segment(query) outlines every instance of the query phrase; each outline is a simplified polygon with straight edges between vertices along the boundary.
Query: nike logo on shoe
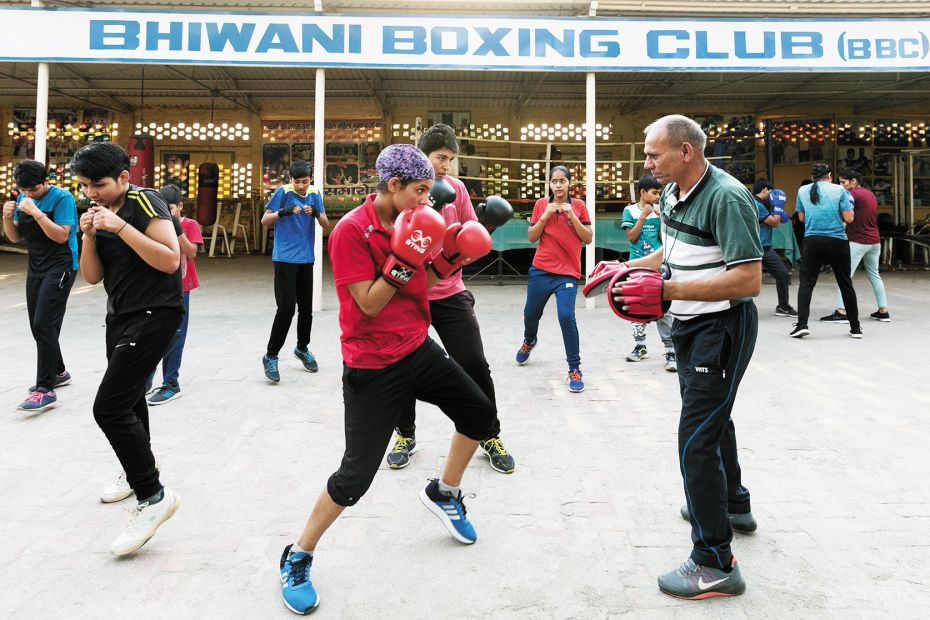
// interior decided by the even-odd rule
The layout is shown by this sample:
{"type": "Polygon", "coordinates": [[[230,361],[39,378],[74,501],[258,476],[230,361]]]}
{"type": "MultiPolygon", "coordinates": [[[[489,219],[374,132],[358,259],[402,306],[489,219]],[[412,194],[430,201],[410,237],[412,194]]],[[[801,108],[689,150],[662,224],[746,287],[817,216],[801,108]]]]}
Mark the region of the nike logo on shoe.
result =
{"type": "Polygon", "coordinates": [[[704,582],[703,577],[701,577],[698,582],[698,586],[700,590],[704,591],[725,581],[730,577],[725,577],[721,579],[710,582],[704,582]]]}

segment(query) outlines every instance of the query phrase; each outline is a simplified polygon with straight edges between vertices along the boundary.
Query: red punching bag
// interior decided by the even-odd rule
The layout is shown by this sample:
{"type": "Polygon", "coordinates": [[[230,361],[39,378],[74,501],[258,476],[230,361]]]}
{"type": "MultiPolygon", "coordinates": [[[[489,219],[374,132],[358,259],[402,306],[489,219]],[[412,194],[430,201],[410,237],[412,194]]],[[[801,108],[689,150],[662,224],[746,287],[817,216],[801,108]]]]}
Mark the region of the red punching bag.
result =
{"type": "Polygon", "coordinates": [[[151,187],[154,183],[154,146],[152,138],[145,136],[130,136],[129,143],[127,151],[130,159],[130,183],[142,187],[151,187]]]}
{"type": "Polygon", "coordinates": [[[196,218],[199,224],[206,226],[213,225],[216,219],[219,177],[219,169],[216,163],[202,163],[198,169],[197,194],[197,201],[196,218]]]}

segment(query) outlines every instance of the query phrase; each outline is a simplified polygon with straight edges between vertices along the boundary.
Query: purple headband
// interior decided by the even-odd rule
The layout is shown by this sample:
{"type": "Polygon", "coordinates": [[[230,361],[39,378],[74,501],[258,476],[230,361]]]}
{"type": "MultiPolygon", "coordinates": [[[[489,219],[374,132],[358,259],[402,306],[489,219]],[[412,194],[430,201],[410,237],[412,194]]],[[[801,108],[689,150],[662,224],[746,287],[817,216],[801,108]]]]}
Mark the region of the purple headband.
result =
{"type": "Polygon", "coordinates": [[[435,173],[432,165],[428,158],[415,146],[404,144],[394,144],[381,151],[376,161],[376,167],[380,181],[387,181],[393,178],[397,178],[404,182],[414,180],[435,179],[435,173]]]}

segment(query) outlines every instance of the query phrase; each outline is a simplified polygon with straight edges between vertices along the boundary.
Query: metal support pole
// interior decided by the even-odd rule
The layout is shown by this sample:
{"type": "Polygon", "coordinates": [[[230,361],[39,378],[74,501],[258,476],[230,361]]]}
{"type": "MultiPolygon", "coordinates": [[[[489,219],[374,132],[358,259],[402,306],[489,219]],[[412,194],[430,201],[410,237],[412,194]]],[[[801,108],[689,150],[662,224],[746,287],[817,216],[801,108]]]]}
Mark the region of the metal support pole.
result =
{"type": "MultiPolygon", "coordinates": [[[[34,159],[43,163],[47,163],[48,106],[49,84],[49,63],[39,63],[38,67],[37,82],[36,111],[36,117],[34,159]]],[[[43,3],[39,0],[32,0],[31,7],[43,8],[43,3]]]]}
{"type": "MultiPolygon", "coordinates": [[[[315,85],[314,142],[314,163],[313,170],[315,185],[322,197],[324,193],[325,180],[325,70],[317,67],[315,78],[315,85]]],[[[317,221],[314,245],[314,251],[315,261],[313,269],[313,292],[312,311],[322,311],[323,232],[322,228],[317,221]]]]}
{"type": "MultiPolygon", "coordinates": [[[[596,174],[596,135],[595,126],[596,122],[595,93],[596,80],[595,73],[590,72],[586,74],[586,127],[585,131],[586,153],[586,189],[585,187],[587,209],[590,217],[593,236],[592,240],[587,249],[584,274],[592,273],[595,264],[596,232],[596,192],[595,188],[596,174]]],[[[585,307],[592,310],[595,306],[595,298],[587,298],[585,302],[585,307]]]]}

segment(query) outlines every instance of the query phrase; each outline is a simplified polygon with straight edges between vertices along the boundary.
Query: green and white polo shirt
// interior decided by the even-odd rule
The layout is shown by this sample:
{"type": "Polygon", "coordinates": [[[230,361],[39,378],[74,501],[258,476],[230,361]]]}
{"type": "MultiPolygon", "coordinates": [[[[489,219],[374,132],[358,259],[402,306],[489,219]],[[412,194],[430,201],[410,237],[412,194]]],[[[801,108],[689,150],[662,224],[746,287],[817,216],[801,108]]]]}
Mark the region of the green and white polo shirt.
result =
{"type": "MultiPolygon", "coordinates": [[[[665,255],[664,260],[671,270],[671,279],[681,281],[705,279],[723,273],[730,267],[743,262],[760,261],[763,255],[754,198],[747,188],[725,171],[709,164],[704,175],[691,191],[680,201],[678,184],[670,183],[664,189],[661,198],[665,255]]],[[[713,302],[674,300],[669,311],[680,320],[686,320],[705,314],[722,311],[749,300],[749,297],[713,302]]]]}

